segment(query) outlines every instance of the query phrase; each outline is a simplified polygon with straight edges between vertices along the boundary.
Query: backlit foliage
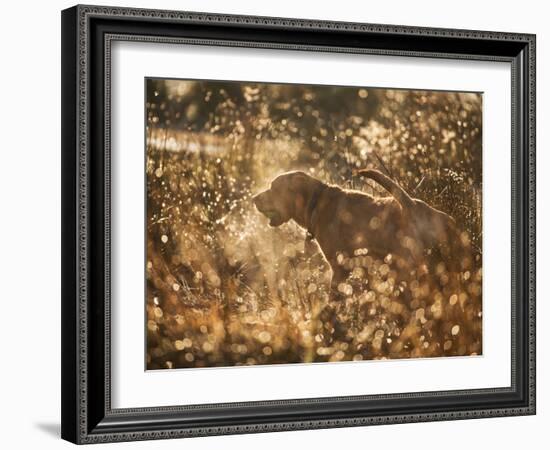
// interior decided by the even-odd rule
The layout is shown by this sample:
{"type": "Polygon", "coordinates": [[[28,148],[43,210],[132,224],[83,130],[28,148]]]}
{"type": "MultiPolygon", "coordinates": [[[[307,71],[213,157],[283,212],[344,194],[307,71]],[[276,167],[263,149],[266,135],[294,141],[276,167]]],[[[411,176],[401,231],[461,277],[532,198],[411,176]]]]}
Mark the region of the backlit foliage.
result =
{"type": "Polygon", "coordinates": [[[481,354],[482,305],[481,300],[481,94],[359,88],[167,80],[147,80],[146,174],[147,178],[147,300],[147,365],[148,369],[333,361],[431,357],[481,354]],[[391,254],[380,260],[370,255],[367,248],[357,250],[353,256],[338,259],[351,273],[346,283],[340,283],[336,296],[329,293],[330,270],[316,244],[305,240],[305,231],[292,222],[274,229],[254,207],[249,197],[266,187],[275,175],[298,168],[321,180],[376,195],[389,195],[374,185],[354,176],[354,169],[376,168],[392,176],[412,195],[453,216],[472,248],[472,257],[453,273],[442,260],[403,269],[397,267],[391,254]]]}

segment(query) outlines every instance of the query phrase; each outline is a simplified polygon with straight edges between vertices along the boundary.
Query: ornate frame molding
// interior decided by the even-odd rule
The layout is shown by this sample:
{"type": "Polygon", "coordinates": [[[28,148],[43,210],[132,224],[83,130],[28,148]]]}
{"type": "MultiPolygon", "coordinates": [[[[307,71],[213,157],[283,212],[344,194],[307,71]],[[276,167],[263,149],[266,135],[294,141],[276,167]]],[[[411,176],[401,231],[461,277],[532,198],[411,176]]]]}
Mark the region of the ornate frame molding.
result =
{"type": "MultiPolygon", "coordinates": [[[[522,34],[291,19],[91,6],[77,6],[63,12],[64,41],[63,62],[64,91],[63,110],[64,205],[63,219],[65,230],[63,256],[63,377],[72,381],[63,389],[63,437],[77,443],[90,443],[322,428],[535,414],[535,35],[522,34]],[[524,199],[513,205],[512,227],[525,232],[526,242],[518,242],[525,255],[522,267],[526,272],[524,278],[514,276],[528,296],[516,299],[525,306],[524,323],[512,334],[523,333],[526,348],[516,360],[516,345],[512,345],[513,355],[512,387],[508,388],[462,391],[353,397],[366,401],[396,399],[415,401],[427,395],[465,397],[482,392],[487,395],[516,392],[520,380],[528,397],[506,407],[499,406],[445,411],[436,410],[401,414],[372,414],[363,416],[274,421],[266,423],[170,426],[166,420],[169,414],[183,413],[189,410],[253,406],[264,407],[330,403],[351,400],[346,397],[235,404],[113,410],[110,401],[110,296],[109,285],[110,213],[110,45],[115,40],[233,46],[461,59],[479,59],[512,63],[513,135],[513,171],[517,169],[524,178],[527,190],[517,191],[518,185],[512,184],[513,196],[524,199]],[[103,35],[91,30],[92,23],[99,19],[165,24],[169,26],[204,25],[244,28],[251,35],[260,30],[279,31],[325,31],[345,36],[351,33],[376,37],[382,41],[387,37],[414,38],[418,40],[448,39],[471,43],[471,50],[447,53],[439,50],[378,48],[225,39],[156,36],[105,31],[103,35]],[[89,348],[100,343],[96,335],[92,338],[97,322],[92,321],[91,268],[98,261],[91,257],[91,229],[96,227],[97,211],[91,207],[92,183],[103,182],[104,233],[103,238],[104,287],[103,324],[96,329],[103,332],[104,362],[103,408],[90,402],[90,395],[96,394],[96,386],[91,387],[89,348]],[[103,180],[93,180],[90,162],[93,118],[90,113],[95,92],[92,77],[97,76],[97,35],[104,47],[101,62],[104,70],[103,95],[104,118],[102,143],[104,148],[103,180]],[[482,41],[499,42],[511,54],[483,54],[476,51],[482,41]],[[144,414],[159,427],[143,425],[139,417],[144,414]],[[127,424],[129,416],[136,420],[130,427],[118,425],[123,418],[127,424]],[[516,362],[522,367],[521,373],[516,373],[516,362]]],[[[523,255],[514,255],[512,271],[516,270],[516,262],[523,255]]],[[[513,327],[519,319],[513,306],[513,327]]],[[[518,234],[513,232],[513,244],[518,234]]]]}

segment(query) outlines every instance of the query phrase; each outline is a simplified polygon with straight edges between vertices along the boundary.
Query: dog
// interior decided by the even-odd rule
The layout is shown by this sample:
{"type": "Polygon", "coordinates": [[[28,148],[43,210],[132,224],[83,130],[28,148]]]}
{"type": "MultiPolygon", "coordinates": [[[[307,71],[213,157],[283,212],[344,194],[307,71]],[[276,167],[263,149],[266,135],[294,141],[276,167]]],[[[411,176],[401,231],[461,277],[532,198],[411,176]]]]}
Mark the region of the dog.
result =
{"type": "Polygon", "coordinates": [[[432,207],[423,201],[412,197],[396,182],[378,170],[367,169],[356,173],[361,176],[373,180],[392,195],[387,197],[376,197],[360,191],[344,189],[338,186],[327,184],[301,171],[286,172],[273,179],[269,188],[255,195],[252,199],[258,211],[268,218],[270,226],[277,227],[291,220],[306,230],[309,237],[316,240],[325,258],[332,270],[331,290],[336,290],[347,278],[352,268],[342,262],[363,249],[371,256],[382,260],[389,255],[399,258],[411,267],[419,264],[427,253],[437,248],[439,254],[449,262],[461,258],[458,254],[461,240],[455,221],[450,215],[432,207]]]}

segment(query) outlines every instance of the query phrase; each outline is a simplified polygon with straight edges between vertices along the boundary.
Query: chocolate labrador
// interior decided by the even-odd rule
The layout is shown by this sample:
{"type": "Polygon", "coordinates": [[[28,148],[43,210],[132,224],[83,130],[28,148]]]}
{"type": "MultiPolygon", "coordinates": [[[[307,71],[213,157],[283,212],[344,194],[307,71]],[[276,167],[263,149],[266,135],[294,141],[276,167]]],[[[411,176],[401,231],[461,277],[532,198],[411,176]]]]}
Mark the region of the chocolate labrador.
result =
{"type": "Polygon", "coordinates": [[[389,254],[407,261],[411,266],[419,262],[428,249],[436,248],[449,260],[453,254],[453,245],[461,241],[453,217],[432,207],[423,201],[412,197],[395,181],[377,170],[362,170],[357,174],[375,181],[392,195],[388,197],[376,197],[359,191],[343,189],[337,186],[327,184],[301,171],[287,172],[276,177],[272,182],[270,188],[254,196],[253,200],[258,210],[268,218],[270,226],[277,227],[292,219],[317,241],[333,272],[331,287],[335,288],[347,278],[351,268],[342,262],[363,250],[374,258],[383,259],[389,254]]]}

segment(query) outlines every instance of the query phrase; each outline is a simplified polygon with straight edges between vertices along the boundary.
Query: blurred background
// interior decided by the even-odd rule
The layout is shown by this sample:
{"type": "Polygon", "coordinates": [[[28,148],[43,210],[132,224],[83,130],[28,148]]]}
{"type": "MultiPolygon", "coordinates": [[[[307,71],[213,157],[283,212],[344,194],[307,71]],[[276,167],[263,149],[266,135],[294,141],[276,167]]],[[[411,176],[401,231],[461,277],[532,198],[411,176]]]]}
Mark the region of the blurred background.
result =
{"type": "Polygon", "coordinates": [[[482,94],[369,88],[231,82],[148,79],[146,92],[147,210],[147,365],[148,369],[396,358],[476,355],[482,352],[481,337],[482,309],[481,300],[482,94]],[[273,177],[287,170],[303,170],[323,181],[375,195],[388,195],[352,174],[358,168],[378,168],[399,182],[410,194],[453,216],[472,244],[474,262],[459,274],[450,274],[444,264],[424,269],[402,281],[392,266],[391,255],[383,261],[363,259],[350,283],[343,289],[344,299],[332,305],[328,293],[329,269],[315,245],[305,242],[305,231],[292,222],[272,229],[253,206],[249,197],[268,186],[273,177]],[[459,276],[460,283],[449,283],[453,275],[459,276]]]}

